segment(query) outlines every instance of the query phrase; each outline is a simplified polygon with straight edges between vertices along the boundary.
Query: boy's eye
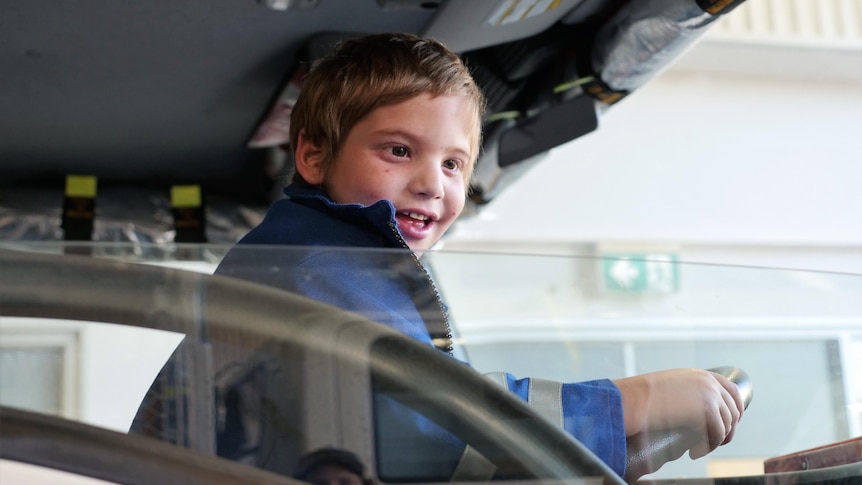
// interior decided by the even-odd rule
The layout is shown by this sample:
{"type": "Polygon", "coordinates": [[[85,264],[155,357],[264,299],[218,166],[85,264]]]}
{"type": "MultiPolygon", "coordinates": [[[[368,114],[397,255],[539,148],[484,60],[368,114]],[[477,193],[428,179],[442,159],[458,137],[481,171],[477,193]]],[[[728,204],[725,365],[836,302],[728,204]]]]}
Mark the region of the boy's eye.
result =
{"type": "Polygon", "coordinates": [[[456,170],[460,167],[458,161],[452,159],[448,159],[443,162],[443,167],[449,170],[456,170]]]}
{"type": "Polygon", "coordinates": [[[391,153],[397,157],[404,157],[408,155],[408,151],[406,147],[402,146],[393,146],[391,149],[391,153]]]}

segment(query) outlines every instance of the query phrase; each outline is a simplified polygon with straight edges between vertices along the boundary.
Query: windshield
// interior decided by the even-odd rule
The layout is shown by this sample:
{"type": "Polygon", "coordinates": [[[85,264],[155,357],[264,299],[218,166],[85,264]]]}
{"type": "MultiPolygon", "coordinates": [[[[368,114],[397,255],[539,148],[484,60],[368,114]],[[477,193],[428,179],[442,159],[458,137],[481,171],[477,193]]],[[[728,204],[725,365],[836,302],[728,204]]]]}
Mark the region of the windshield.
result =
{"type": "MultiPolygon", "coordinates": [[[[750,376],[754,395],[732,442],[696,461],[684,456],[661,467],[654,478],[754,475],[763,473],[764,460],[862,435],[862,275],[680,262],[670,255],[592,257],[429,251],[419,260],[405,252],[317,249],[311,260],[355,265],[363,281],[394,281],[419,268],[434,282],[428,301],[443,308],[444,319],[429,327],[431,341],[410,347],[410,328],[368,322],[382,319],[367,311],[362,318],[272,286],[286,274],[289,262],[309,259],[308,248],[76,243],[4,243],[0,293],[0,404],[55,415],[124,433],[140,434],[287,475],[293,474],[303,454],[328,446],[353,452],[376,479],[386,482],[446,481],[450,463],[460,457],[441,452],[440,442],[457,441],[475,447],[493,463],[496,477],[600,475],[608,471],[580,442],[558,442],[556,435],[496,400],[497,385],[481,376],[500,372],[564,383],[617,378],[666,369],[736,367],[750,376]],[[550,447],[527,453],[511,437],[511,426],[527,440],[540,438],[550,447]],[[572,467],[560,472],[557,449],[566,449],[572,467]],[[420,440],[410,426],[424,429],[420,440]]],[[[326,285],[310,297],[327,302],[326,285]]]]}

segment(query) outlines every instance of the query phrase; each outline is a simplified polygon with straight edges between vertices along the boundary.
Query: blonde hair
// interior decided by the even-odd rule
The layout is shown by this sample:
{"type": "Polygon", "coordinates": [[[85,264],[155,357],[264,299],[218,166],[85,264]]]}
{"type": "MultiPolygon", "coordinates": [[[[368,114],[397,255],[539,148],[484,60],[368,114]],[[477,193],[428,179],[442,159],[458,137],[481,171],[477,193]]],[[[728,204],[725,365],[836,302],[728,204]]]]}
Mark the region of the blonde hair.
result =
{"type": "MultiPolygon", "coordinates": [[[[302,82],[300,94],[291,114],[290,133],[291,146],[295,149],[300,131],[324,151],[322,169],[324,174],[329,171],[351,129],[362,119],[378,107],[396,104],[424,93],[434,96],[447,95],[465,96],[475,113],[475,125],[471,134],[471,160],[464,177],[468,182],[481,146],[481,122],[485,105],[484,96],[461,59],[438,41],[419,37],[411,34],[388,33],[364,36],[342,42],[333,54],[316,62],[302,82]]],[[[293,178],[293,182],[305,182],[296,172],[293,178]]]]}

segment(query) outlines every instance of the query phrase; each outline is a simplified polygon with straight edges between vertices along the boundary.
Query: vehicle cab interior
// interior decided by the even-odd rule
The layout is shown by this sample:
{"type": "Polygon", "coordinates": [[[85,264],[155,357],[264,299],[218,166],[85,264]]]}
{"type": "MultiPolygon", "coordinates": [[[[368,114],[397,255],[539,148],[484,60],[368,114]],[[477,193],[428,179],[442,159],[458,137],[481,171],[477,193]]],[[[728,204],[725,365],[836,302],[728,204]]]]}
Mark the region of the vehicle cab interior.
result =
{"type": "MultiPolygon", "coordinates": [[[[862,475],[862,274],[683,261],[672,250],[611,245],[608,251],[577,255],[431,250],[419,262],[437,284],[452,325],[449,356],[370,319],[298,294],[216,273],[229,251],[244,253],[249,272],[279,276],[294,247],[234,247],[282,195],[293,171],[289,134],[290,114],[310,66],[344,40],[370,33],[405,32],[438,39],[462,58],[488,101],[482,121],[482,144],[462,219],[478,219],[558,148],[600,130],[604,118],[635,97],[722,21],[733,17],[756,0],[184,0],[148,2],[13,0],[0,5],[0,482],[7,483],[306,483],[298,471],[312,452],[342,451],[361,464],[362,484],[470,482],[700,484],[858,483],[862,475]],[[583,381],[677,367],[711,370],[732,380],[745,400],[746,414],[733,441],[698,461],[688,458],[685,432],[670,430],[629,451],[622,476],[544,414],[542,403],[524,402],[500,385],[500,371],[541,377],[543,383],[583,381]],[[458,442],[459,457],[450,457],[443,443],[458,442]]],[[[402,258],[403,252],[330,248],[332,258],[366,262],[402,258]]],[[[847,26],[862,18],[862,2],[829,2],[847,26]]],[[[399,275],[397,264],[377,264],[368,279],[399,275]]]]}

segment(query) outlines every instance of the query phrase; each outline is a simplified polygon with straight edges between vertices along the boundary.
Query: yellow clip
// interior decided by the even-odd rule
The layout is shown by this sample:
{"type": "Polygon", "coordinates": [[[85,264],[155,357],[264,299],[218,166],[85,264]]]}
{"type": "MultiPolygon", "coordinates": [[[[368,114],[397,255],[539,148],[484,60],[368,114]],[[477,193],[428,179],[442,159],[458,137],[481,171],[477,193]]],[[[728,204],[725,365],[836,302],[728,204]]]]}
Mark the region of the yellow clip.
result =
{"type": "Polygon", "coordinates": [[[66,184],[65,195],[68,197],[72,197],[95,198],[97,190],[97,179],[95,176],[75,175],[68,175],[66,179],[66,184]]]}
{"type": "Polygon", "coordinates": [[[193,208],[201,206],[201,191],[199,185],[178,185],[171,187],[171,206],[174,208],[193,208]]]}

